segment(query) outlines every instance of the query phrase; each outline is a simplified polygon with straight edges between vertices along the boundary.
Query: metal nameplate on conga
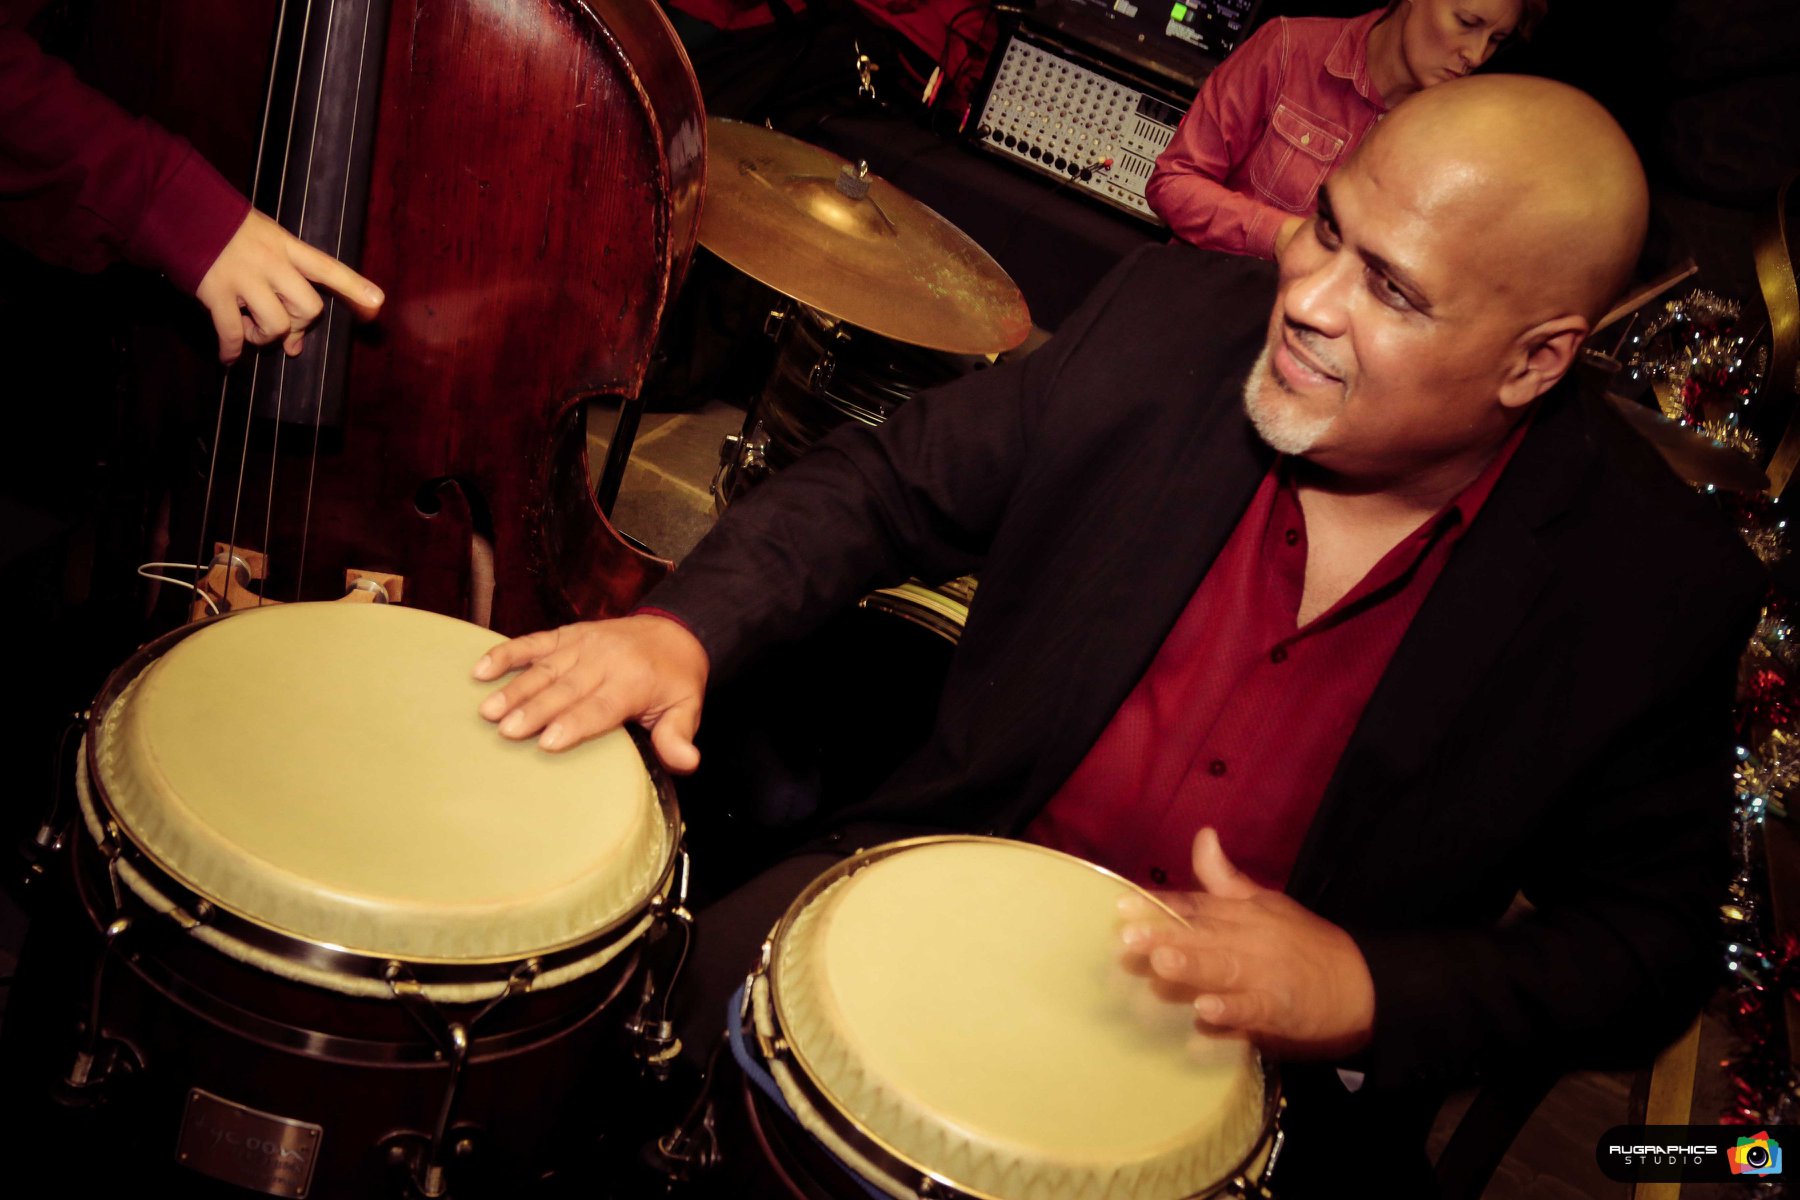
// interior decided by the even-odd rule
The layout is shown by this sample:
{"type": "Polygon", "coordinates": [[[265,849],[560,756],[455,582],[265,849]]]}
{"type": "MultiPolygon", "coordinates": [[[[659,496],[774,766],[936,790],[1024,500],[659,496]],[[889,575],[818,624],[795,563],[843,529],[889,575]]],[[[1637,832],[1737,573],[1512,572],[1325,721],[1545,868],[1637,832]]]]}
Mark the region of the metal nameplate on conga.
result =
{"type": "Polygon", "coordinates": [[[680,831],[672,790],[638,738],[621,730],[560,756],[500,738],[475,710],[490,686],[471,679],[471,664],[499,640],[492,631],[432,613],[386,605],[294,604],[241,611],[159,638],[113,674],[95,705],[77,786],[85,835],[73,847],[77,890],[105,941],[88,1035],[70,1082],[83,1086],[106,1041],[131,1047],[153,1076],[189,1099],[177,1139],[189,1167],[276,1195],[301,1195],[306,1184],[285,1170],[250,1179],[242,1157],[207,1150],[205,1129],[299,1154],[292,1130],[316,1129],[305,1151],[318,1157],[315,1195],[385,1195],[382,1164],[397,1164],[429,1195],[453,1154],[530,1163],[536,1142],[604,1039],[593,1016],[625,989],[646,932],[678,906],[680,831]]]}
{"type": "Polygon", "coordinates": [[[272,1195],[306,1200],[323,1127],[253,1110],[194,1087],[190,1092],[176,1154],[177,1160],[215,1178],[272,1195]]]}
{"type": "MultiPolygon", "coordinates": [[[[1104,1196],[1160,1200],[1259,1190],[1279,1146],[1279,1090],[1247,1039],[1197,1030],[1190,1005],[1161,998],[1119,963],[1117,900],[1140,891],[1111,873],[1054,850],[995,838],[921,838],[864,851],[828,872],[800,896],[777,927],[747,988],[747,1044],[778,1095],[751,1088],[751,1115],[791,1183],[780,1147],[802,1141],[826,1152],[849,1184],[840,1194],[1051,1200],[1104,1196]]],[[[794,1166],[822,1192],[840,1195],[794,1155],[794,1166]]]]}

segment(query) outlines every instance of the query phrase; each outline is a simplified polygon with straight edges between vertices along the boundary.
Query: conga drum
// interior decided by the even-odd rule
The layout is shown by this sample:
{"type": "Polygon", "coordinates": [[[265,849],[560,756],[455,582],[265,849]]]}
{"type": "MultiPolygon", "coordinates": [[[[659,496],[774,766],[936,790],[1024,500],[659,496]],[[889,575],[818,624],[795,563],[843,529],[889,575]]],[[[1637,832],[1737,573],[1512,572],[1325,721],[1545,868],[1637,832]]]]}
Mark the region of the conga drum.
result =
{"type": "Polygon", "coordinates": [[[475,709],[490,687],[470,678],[472,663],[498,640],[491,631],[437,614],[384,605],[332,603],[257,608],[187,627],[150,644],[112,675],[92,710],[78,783],[81,819],[72,854],[76,892],[104,943],[69,1084],[76,1089],[135,1075],[146,1154],[252,1192],[293,1197],[480,1194],[455,1180],[493,1180],[493,1194],[514,1196],[546,1159],[550,1130],[619,1028],[600,1016],[631,979],[646,935],[677,904],[681,832],[672,791],[639,740],[623,730],[559,756],[500,739],[475,709]]]}
{"type": "Polygon", "coordinates": [[[1154,1200],[1266,1193],[1280,1144],[1278,1084],[1246,1039],[1197,1031],[1189,1005],[1162,999],[1119,965],[1117,900],[1138,890],[1113,874],[1054,850],[998,839],[943,837],[902,841],[859,853],[828,871],[799,896],[775,928],[744,991],[733,1031],[750,1119],[774,1172],[796,1196],[856,1200],[869,1195],[1058,1200],[1064,1197],[1154,1200]]]}

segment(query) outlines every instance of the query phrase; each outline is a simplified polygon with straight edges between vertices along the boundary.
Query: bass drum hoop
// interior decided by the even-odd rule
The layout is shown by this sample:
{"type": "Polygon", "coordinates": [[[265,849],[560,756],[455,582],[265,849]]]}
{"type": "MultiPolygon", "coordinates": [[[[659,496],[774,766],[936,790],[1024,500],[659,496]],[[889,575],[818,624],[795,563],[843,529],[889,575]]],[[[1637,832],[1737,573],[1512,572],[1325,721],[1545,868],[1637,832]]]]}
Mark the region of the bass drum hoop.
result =
{"type": "MultiPolygon", "coordinates": [[[[125,689],[170,648],[203,627],[232,616],[228,612],[180,627],[149,642],[110,674],[92,708],[77,765],[76,786],[83,827],[107,869],[102,891],[109,890],[119,917],[132,902],[157,918],[169,921],[211,949],[269,973],[353,996],[392,999],[395,973],[417,982],[426,998],[453,1005],[493,999],[518,986],[517,977],[523,972],[532,991],[549,990],[601,969],[641,937],[667,905],[676,880],[681,853],[682,828],[672,782],[654,766],[648,737],[635,727],[626,727],[654,782],[668,854],[653,889],[637,907],[590,934],[556,945],[505,957],[449,959],[385,955],[313,940],[239,911],[187,883],[179,874],[139,844],[118,816],[99,772],[97,738],[106,716],[125,689]]],[[[103,931],[109,923],[94,907],[83,886],[84,904],[103,931]]]]}
{"type": "MultiPolygon", "coordinates": [[[[761,958],[746,986],[744,1020],[749,1043],[777,1083],[797,1123],[860,1178],[898,1200],[924,1196],[937,1200],[1005,1200],[1009,1198],[961,1186],[887,1143],[846,1110],[819,1086],[803,1050],[786,1036],[780,995],[778,950],[798,916],[829,888],[874,862],[917,847],[953,844],[982,844],[995,839],[966,835],[940,835],[904,839],[864,851],[828,869],[800,892],[762,946],[761,958]]],[[[1236,1167],[1217,1183],[1174,1200],[1211,1200],[1216,1197],[1266,1195],[1282,1146],[1281,1116],[1286,1104],[1275,1070],[1263,1063],[1262,1132],[1236,1167]]],[[[1097,864],[1083,863],[1088,869],[1111,878],[1120,877],[1097,864]]]]}

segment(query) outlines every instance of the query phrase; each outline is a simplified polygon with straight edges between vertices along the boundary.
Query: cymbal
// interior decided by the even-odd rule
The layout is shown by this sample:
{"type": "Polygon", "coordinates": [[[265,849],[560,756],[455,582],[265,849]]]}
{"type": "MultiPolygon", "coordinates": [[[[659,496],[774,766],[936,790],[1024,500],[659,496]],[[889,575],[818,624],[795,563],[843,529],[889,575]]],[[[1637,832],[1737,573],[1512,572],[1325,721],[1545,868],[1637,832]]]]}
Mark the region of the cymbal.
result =
{"type": "Polygon", "coordinates": [[[707,187],[699,235],[702,244],[734,267],[779,292],[838,319],[892,339],[955,354],[996,354],[1017,346],[1031,331],[1030,315],[1018,287],[990,256],[940,215],[867,170],[808,143],[759,126],[713,117],[708,120],[707,187]]]}
{"type": "Polygon", "coordinates": [[[1701,486],[1710,485],[1736,492],[1760,492],[1768,488],[1768,479],[1756,462],[1746,454],[1713,441],[1649,408],[1617,395],[1608,395],[1614,407],[1632,427],[1655,447],[1675,473],[1692,485],[1701,486]]]}

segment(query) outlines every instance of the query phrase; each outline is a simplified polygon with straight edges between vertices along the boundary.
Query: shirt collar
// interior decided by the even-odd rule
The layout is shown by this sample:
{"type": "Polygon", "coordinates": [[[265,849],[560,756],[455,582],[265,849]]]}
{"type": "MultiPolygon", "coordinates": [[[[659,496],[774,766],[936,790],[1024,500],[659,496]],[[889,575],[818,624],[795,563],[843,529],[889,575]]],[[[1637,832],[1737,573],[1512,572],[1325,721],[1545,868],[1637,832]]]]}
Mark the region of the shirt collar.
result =
{"type": "Polygon", "coordinates": [[[1331,75],[1350,82],[1358,94],[1382,111],[1386,111],[1387,106],[1372,84],[1369,73],[1367,47],[1369,35],[1374,26],[1388,13],[1383,7],[1346,22],[1325,60],[1325,69],[1331,75]]]}
{"type": "MultiPolygon", "coordinates": [[[[1466,528],[1474,519],[1497,485],[1500,478],[1522,443],[1536,415],[1535,407],[1507,435],[1490,461],[1469,484],[1433,516],[1425,520],[1407,540],[1428,543],[1446,530],[1466,528]]],[[[1278,491],[1298,503],[1294,473],[1296,461],[1292,455],[1278,455],[1270,471],[1276,476],[1278,491]]]]}
{"type": "Polygon", "coordinates": [[[1536,411],[1535,406],[1510,432],[1493,458],[1480,474],[1459,494],[1449,507],[1464,525],[1472,521],[1493,491],[1505,469],[1515,455],[1532,424],[1536,411]]]}

